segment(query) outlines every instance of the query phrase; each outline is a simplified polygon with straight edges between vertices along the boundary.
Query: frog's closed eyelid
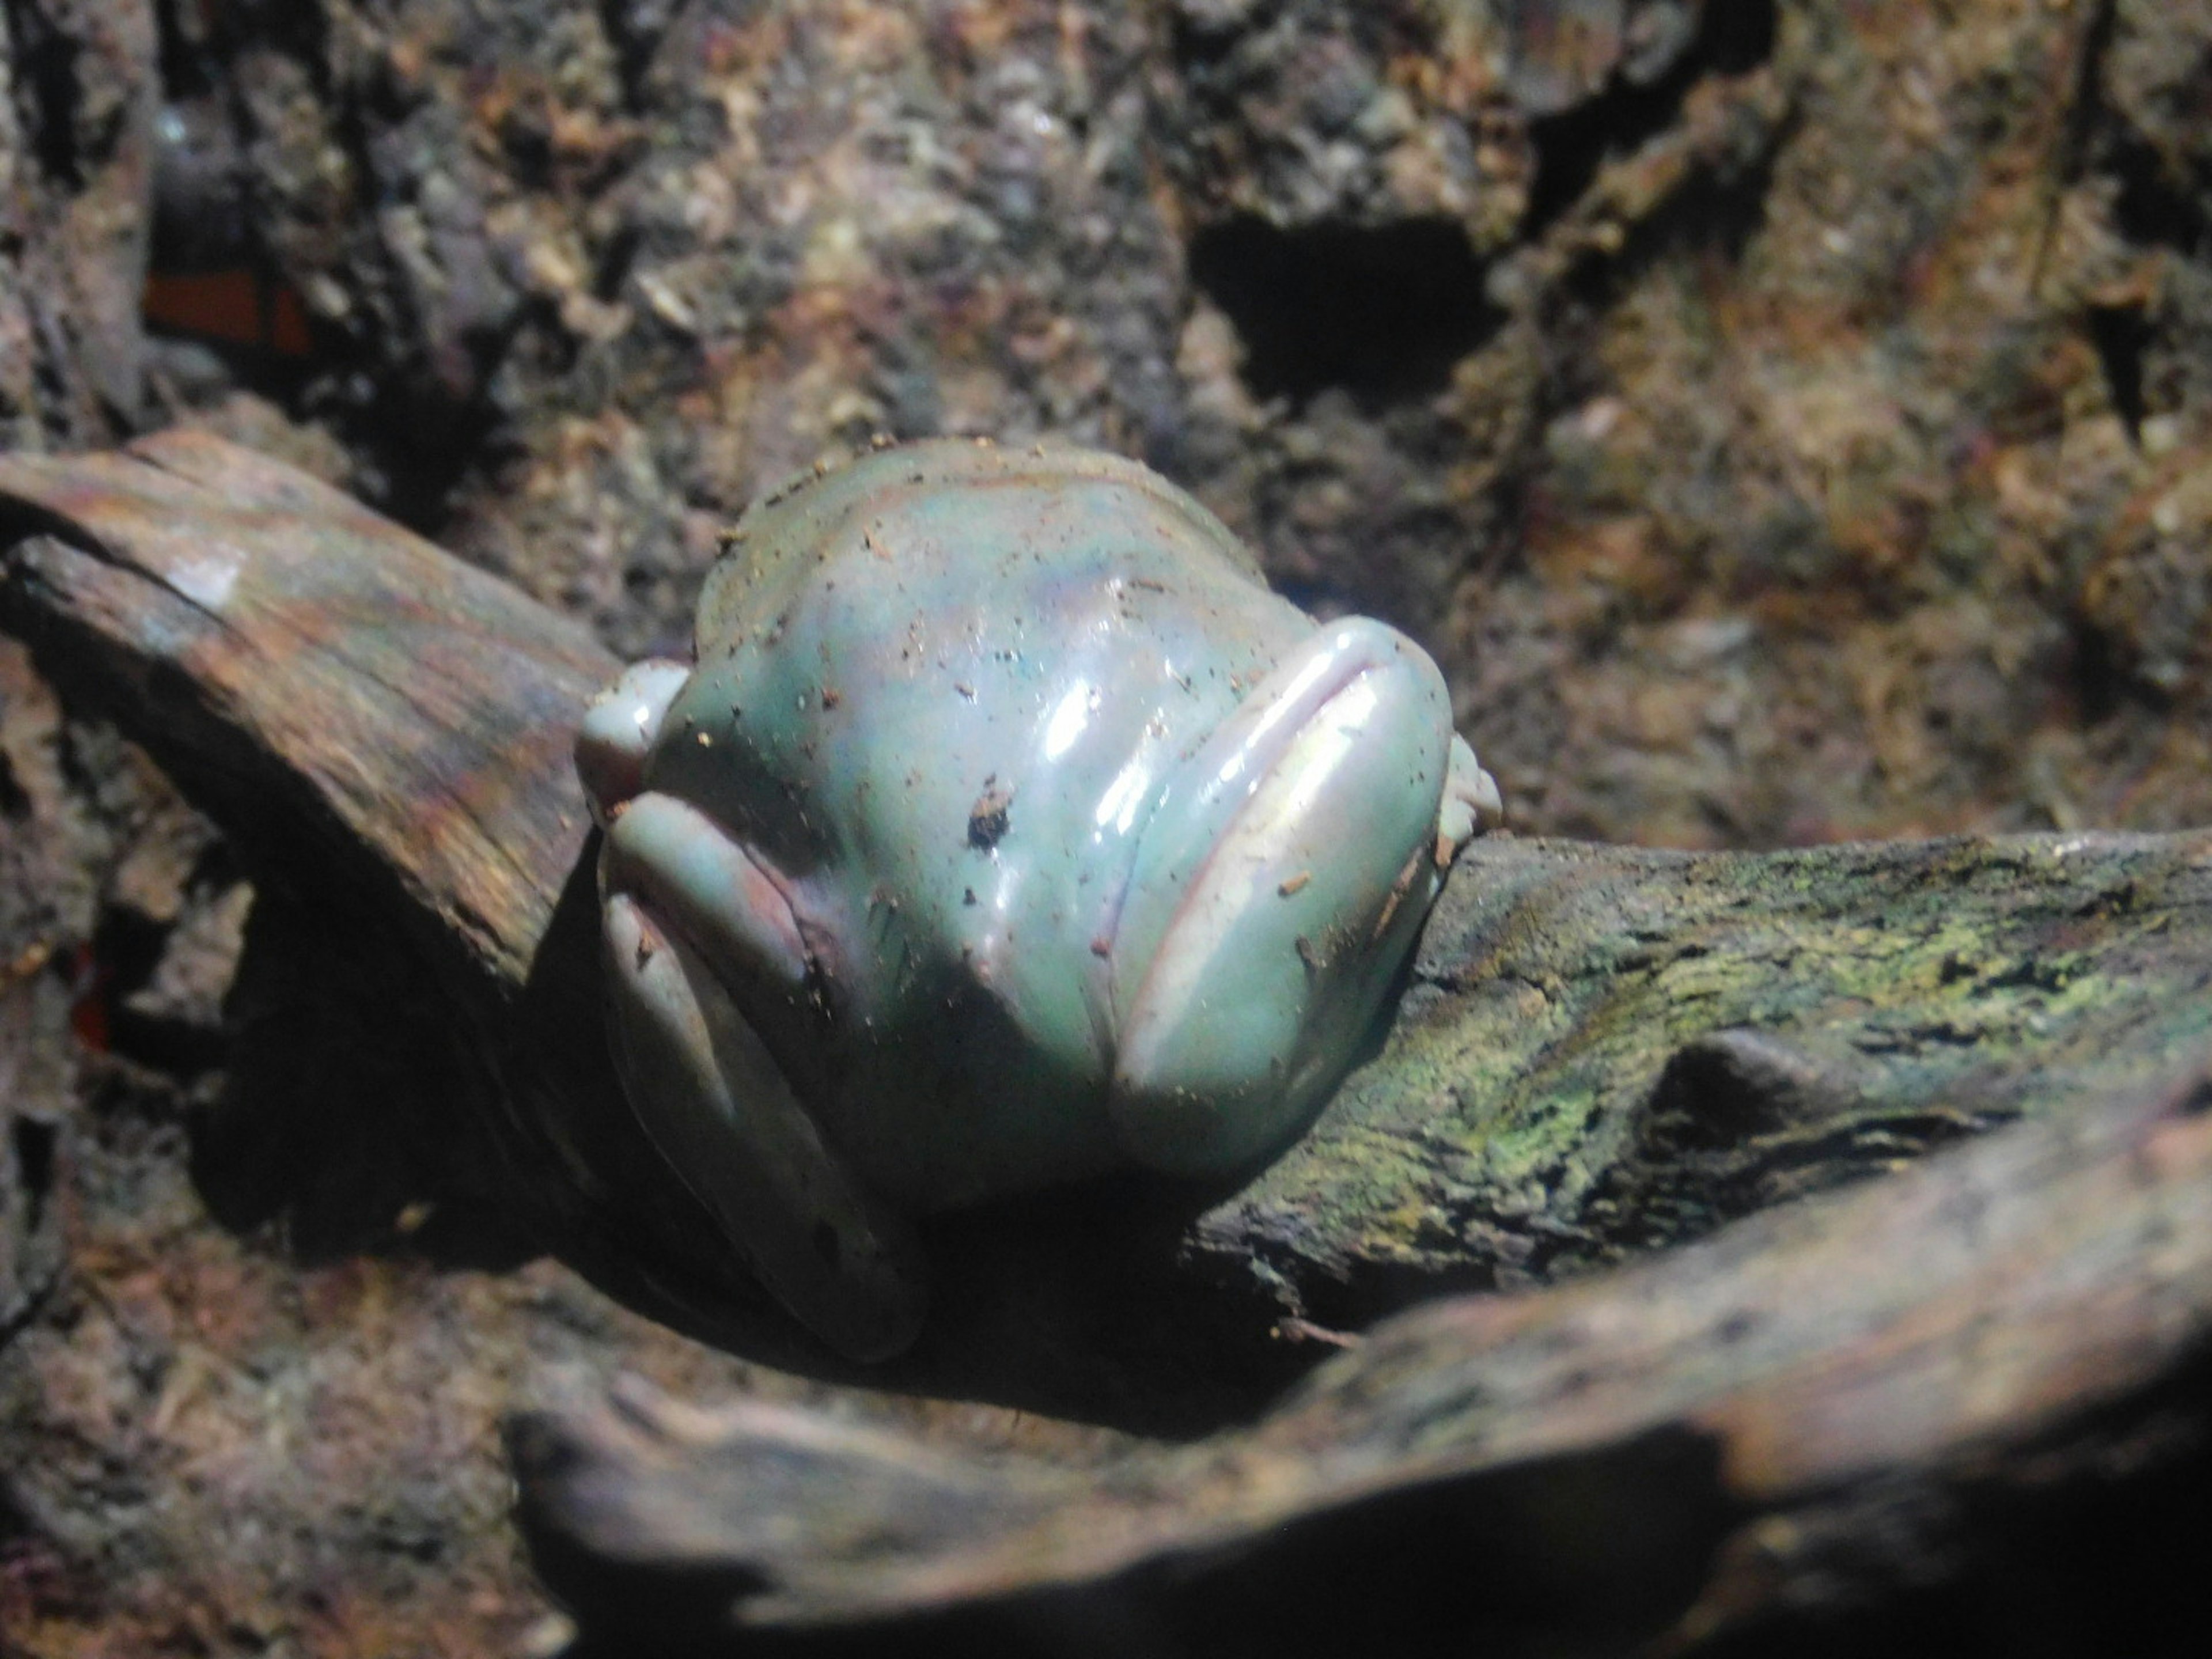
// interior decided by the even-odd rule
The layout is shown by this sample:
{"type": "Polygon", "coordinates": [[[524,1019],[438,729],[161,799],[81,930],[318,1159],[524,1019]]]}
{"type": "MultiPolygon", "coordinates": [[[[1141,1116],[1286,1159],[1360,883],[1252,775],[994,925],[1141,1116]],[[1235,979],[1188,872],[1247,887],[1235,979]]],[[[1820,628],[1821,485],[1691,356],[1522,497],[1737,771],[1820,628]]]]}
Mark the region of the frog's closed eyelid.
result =
{"type": "Polygon", "coordinates": [[[1163,927],[1156,915],[1138,941],[1116,941],[1119,1043],[1110,1106],[1124,1145],[1137,1158],[1182,1173],[1220,1173],[1278,1149],[1316,1108],[1386,990],[1438,879],[1432,853],[1450,733],[1441,720],[1441,678],[1431,662],[1378,623],[1340,623],[1278,667],[1243,732],[1230,732],[1235,767],[1201,754],[1201,781],[1223,784],[1221,797],[1160,841],[1169,864],[1152,863],[1155,908],[1173,903],[1163,927]]]}
{"type": "Polygon", "coordinates": [[[808,952],[793,910],[773,871],[697,809],[665,793],[648,793],[636,797],[607,831],[605,881],[609,892],[641,892],[663,915],[680,918],[682,928],[714,957],[741,968],[746,975],[796,991],[807,976],[808,952]]]}

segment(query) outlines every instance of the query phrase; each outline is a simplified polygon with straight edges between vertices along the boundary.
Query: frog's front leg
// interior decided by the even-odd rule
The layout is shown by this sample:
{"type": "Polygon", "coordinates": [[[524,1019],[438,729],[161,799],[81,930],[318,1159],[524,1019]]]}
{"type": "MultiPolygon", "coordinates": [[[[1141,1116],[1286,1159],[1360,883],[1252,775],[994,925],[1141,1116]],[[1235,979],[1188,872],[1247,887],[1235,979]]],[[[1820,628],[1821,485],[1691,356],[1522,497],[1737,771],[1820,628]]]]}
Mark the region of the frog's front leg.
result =
{"type": "Polygon", "coordinates": [[[765,871],[703,813],[670,797],[648,792],[631,798],[608,826],[602,871],[614,1031],[627,1096],[650,1137],[781,1303],[822,1340],[855,1359],[884,1358],[910,1345],[927,1304],[922,1256],[908,1226],[852,1180],[741,1006],[740,994],[794,994],[803,988],[806,956],[789,907],[765,871]]]}

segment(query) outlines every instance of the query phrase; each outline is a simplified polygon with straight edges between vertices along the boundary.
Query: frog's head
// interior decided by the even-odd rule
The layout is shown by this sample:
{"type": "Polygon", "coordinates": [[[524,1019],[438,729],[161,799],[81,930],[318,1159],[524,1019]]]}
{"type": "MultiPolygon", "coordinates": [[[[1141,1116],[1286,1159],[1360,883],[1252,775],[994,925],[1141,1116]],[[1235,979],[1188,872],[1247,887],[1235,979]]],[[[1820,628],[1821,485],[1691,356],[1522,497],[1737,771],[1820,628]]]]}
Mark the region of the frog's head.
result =
{"type": "Polygon", "coordinates": [[[1501,810],[1496,786],[1452,727],[1447,689],[1434,662],[1408,638],[1376,621],[1356,617],[1324,624],[1279,662],[1168,779],[1144,832],[1109,952],[1116,1042],[1109,1106],[1124,1149],[1150,1165],[1186,1174],[1219,1174],[1270,1157],[1302,1130],[1348,1067],[1407,957],[1457,848],[1501,810]]]}

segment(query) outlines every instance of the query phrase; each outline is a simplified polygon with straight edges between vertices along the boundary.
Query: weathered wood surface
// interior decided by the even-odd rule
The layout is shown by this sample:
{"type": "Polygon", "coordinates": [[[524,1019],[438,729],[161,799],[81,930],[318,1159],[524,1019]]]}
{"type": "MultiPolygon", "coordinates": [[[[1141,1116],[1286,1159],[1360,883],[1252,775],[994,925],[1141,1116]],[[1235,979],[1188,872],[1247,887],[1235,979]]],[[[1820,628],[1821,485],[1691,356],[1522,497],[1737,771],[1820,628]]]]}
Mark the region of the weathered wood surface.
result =
{"type": "MultiPolygon", "coordinates": [[[[327,934],[347,982],[428,983],[465,1039],[470,1073],[446,1085],[477,1109],[450,1137],[458,1170],[454,1188],[491,1187],[512,1218],[620,1293],[665,1313],[763,1305],[680,1189],[620,1105],[600,1026],[586,806],[569,757],[577,716],[618,665],[584,630],[295,469],[206,435],[181,430],[145,439],[117,453],[61,458],[0,454],[0,621],[30,639],[48,677],[143,744],[247,851],[268,904],[305,914],[307,927],[261,921],[248,948],[275,935],[327,934]]],[[[349,1125],[289,1142],[374,1140],[379,1126],[349,1125]]],[[[333,1171],[303,1168],[294,1177],[326,1194],[333,1171]]],[[[314,967],[289,957],[259,971],[280,980],[314,967]]],[[[301,1099],[299,1113],[334,1109],[332,1100],[301,1099]]]]}
{"type": "MultiPolygon", "coordinates": [[[[1389,1037],[1303,1143],[1241,1193],[1195,1193],[1129,1182],[951,1218],[933,1230],[938,1309],[919,1351],[870,1378],[1184,1431],[1233,1419],[1328,1352],[1334,1334],[1447,1289],[1524,1285],[1705,1232],[1728,1217],[1892,1164],[1973,1129],[2163,1077],[2212,1039],[2212,838],[2078,835],[1700,855],[1499,838],[1474,847],[1455,870],[1389,1037]]],[[[299,901],[345,905],[396,933],[439,984],[489,1076],[482,1094],[504,1154],[504,1197],[538,1234],[610,1285],[726,1343],[787,1364],[849,1375],[810,1347],[741,1279],[617,1102],[599,1036],[585,811],[567,759],[574,721],[612,664],[567,623],[314,482],[213,439],[179,433],[107,457],[0,459],[1,605],[56,677],[150,745],[299,901]]]]}
{"type": "Polygon", "coordinates": [[[40,630],[43,666],[101,702],[198,787],[252,843],[312,834],[349,878],[398,882],[437,949],[451,945],[495,988],[520,989],[590,824],[567,754],[574,712],[613,672],[613,660],[580,629],[296,470],[188,430],[152,437],[120,453],[71,457],[0,456],[0,499],[10,504],[8,607],[11,619],[40,630]]]}
{"type": "Polygon", "coordinates": [[[1012,1455],[985,1466],[947,1457],[917,1437],[751,1405],[707,1411],[630,1389],[604,1407],[519,1419],[512,1435],[538,1561],[613,1652],[639,1638],[713,1638],[751,1654],[758,1637],[833,1638],[838,1653],[909,1651],[923,1631],[965,1651],[1069,1652],[1068,1632],[1104,1632],[1142,1652],[1271,1655],[1380,1650],[1396,1642],[1482,1653],[1669,1651],[1798,1606],[1877,1599],[1974,1569],[1976,1549],[2008,1544],[2010,1614],[2036,1620],[2035,1559],[2076,1587],[2105,1556],[2119,1569],[2039,1631],[2044,1652],[2095,1636],[2129,1651],[2141,1633],[2136,1592],[2170,1595],[2156,1507],[2112,1505],[2112,1490],[2165,1458],[2202,1498],[2212,1402],[2212,1074],[2197,1068],[2158,1089],[2076,1102],[2073,1110],[1952,1150],[1891,1181],[1748,1219],[1707,1243],[1611,1274],[1523,1296],[1450,1297],[1387,1321],[1253,1425],[1190,1446],[1138,1445],[1099,1469],[1012,1455]]]}

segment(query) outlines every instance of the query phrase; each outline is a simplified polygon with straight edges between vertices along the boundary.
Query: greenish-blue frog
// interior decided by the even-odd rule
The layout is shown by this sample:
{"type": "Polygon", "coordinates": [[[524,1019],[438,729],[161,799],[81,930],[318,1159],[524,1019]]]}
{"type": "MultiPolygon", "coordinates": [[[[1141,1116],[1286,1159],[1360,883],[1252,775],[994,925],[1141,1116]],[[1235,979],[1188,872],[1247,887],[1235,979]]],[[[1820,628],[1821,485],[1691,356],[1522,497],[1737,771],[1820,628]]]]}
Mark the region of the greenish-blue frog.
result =
{"type": "Polygon", "coordinates": [[[1301,1134],[1352,1064],[1461,845],[1499,812],[1497,788],[1453,728],[1447,686],[1431,659],[1400,632],[1364,617],[1319,623],[1269,590],[1252,555],[1196,501],[1138,464],[1079,449],[947,441],[884,448],[773,493],[747,510],[703,589],[693,663],[640,662],[594,704],[578,738],[578,765],[604,831],[600,874],[616,1056],[630,1104],[654,1143],[775,1296],[822,1340],[855,1358],[888,1358],[914,1340],[926,1310],[926,1274],[911,1217],[1126,1166],[1210,1178],[1257,1169],[1301,1134]]]}

